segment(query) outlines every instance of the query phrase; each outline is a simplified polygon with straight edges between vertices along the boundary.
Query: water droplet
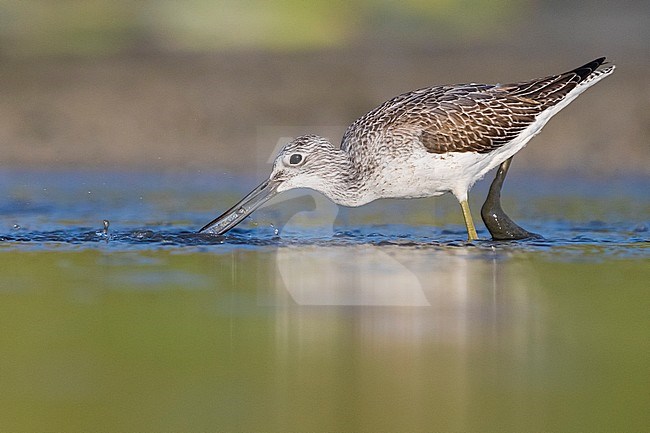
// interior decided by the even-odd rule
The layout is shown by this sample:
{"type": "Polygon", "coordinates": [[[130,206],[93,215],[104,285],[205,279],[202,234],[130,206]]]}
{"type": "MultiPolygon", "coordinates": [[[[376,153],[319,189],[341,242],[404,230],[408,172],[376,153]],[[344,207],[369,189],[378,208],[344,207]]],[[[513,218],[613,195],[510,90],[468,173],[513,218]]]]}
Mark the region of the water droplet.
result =
{"type": "Polygon", "coordinates": [[[243,214],[245,213],[245,209],[242,207],[238,209],[238,214],[243,214]]]}
{"type": "Polygon", "coordinates": [[[14,230],[20,230],[22,227],[18,224],[14,224],[13,227],[14,230]]]}
{"type": "Polygon", "coordinates": [[[110,223],[109,220],[104,219],[103,222],[103,232],[105,236],[106,234],[107,236],[109,227],[110,223]]]}

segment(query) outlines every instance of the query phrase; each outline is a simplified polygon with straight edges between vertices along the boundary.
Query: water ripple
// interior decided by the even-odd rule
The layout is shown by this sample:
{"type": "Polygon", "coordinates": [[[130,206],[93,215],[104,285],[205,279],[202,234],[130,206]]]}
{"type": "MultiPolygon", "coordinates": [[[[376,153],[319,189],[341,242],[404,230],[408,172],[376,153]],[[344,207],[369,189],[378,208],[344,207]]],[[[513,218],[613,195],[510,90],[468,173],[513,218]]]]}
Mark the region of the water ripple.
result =
{"type": "MultiPolygon", "coordinates": [[[[647,179],[595,182],[562,181],[560,189],[557,179],[527,178],[525,183],[510,178],[507,203],[518,223],[545,238],[513,242],[481,240],[467,244],[464,226],[458,224],[457,205],[451,198],[445,206],[444,200],[388,200],[351,210],[325,203],[318,195],[287,197],[284,201],[258,210],[253,217],[222,237],[194,232],[219,209],[246,192],[247,178],[242,178],[230,185],[215,184],[213,174],[184,176],[91,172],[0,171],[0,250],[96,249],[108,251],[174,249],[185,251],[207,251],[218,254],[240,249],[250,250],[300,246],[348,246],[369,245],[424,249],[442,249],[479,252],[533,252],[561,258],[586,257],[649,257],[649,202],[645,197],[650,184],[647,179]],[[425,225],[434,220],[437,225],[425,225]]],[[[473,194],[481,198],[485,193],[479,184],[473,194]]],[[[488,239],[489,233],[479,230],[479,238],[488,239]]]]}
{"type": "Polygon", "coordinates": [[[387,246],[426,249],[450,249],[465,248],[481,251],[536,252],[560,254],[565,257],[600,255],[610,257],[650,257],[650,239],[646,231],[638,231],[633,227],[611,225],[589,224],[582,226],[556,223],[552,226],[534,228],[536,232],[546,233],[546,238],[517,241],[503,241],[481,240],[469,243],[464,240],[464,232],[451,228],[399,225],[374,225],[344,229],[330,234],[309,231],[278,235],[274,230],[237,228],[224,235],[199,234],[194,231],[165,227],[138,228],[130,230],[114,230],[108,232],[102,229],[70,228],[47,231],[30,231],[23,229],[16,229],[0,235],[0,249],[43,249],[55,245],[59,248],[89,248],[118,250],[176,248],[206,248],[215,253],[231,251],[235,249],[260,249],[299,246],[336,246],[340,247],[364,245],[387,246]]]}

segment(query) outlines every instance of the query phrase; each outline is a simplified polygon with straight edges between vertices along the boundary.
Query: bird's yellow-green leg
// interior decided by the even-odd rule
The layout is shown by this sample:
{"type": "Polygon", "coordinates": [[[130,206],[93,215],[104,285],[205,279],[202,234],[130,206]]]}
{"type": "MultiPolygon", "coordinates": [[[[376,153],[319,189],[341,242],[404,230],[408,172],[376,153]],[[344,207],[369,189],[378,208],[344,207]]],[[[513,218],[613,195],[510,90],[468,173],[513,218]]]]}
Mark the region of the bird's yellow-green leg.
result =
{"type": "Polygon", "coordinates": [[[468,241],[472,241],[478,239],[477,233],[474,225],[469,206],[467,199],[460,202],[460,203],[465,223],[468,234],[468,241]]]}

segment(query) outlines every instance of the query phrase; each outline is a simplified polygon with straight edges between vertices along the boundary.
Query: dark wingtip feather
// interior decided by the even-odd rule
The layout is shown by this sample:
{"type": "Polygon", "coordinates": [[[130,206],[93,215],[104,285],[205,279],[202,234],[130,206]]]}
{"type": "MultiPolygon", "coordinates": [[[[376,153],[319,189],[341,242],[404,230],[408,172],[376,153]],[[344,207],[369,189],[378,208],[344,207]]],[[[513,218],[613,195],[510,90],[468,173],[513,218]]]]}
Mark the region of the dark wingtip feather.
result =
{"type": "Polygon", "coordinates": [[[585,79],[594,72],[597,68],[606,63],[606,57],[600,57],[588,63],[569,72],[570,73],[574,73],[579,76],[581,81],[585,79]]]}

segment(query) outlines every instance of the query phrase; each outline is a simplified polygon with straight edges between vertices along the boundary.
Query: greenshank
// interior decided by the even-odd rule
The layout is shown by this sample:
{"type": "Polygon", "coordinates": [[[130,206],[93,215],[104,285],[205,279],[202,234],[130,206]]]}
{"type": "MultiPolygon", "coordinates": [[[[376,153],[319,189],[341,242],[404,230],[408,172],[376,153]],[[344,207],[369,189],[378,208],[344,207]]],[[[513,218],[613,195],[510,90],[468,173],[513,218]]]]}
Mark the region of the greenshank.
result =
{"type": "Polygon", "coordinates": [[[469,240],[478,239],[468,203],[468,193],[472,186],[494,168],[506,162],[504,176],[511,158],[529,142],[553,116],[583,92],[614,71],[615,65],[607,64],[604,56],[568,72],[527,81],[508,84],[464,84],[429,87],[402,94],[387,101],[358,119],[347,128],[338,148],[325,138],[315,135],[300,136],[284,146],[275,159],[269,178],[224,213],[200,229],[201,233],[222,234],[233,228],[264,203],[281,192],[296,188],[307,188],[320,192],[339,205],[357,207],[381,198],[419,198],[436,196],[451,192],[459,201],[469,240]]]}

